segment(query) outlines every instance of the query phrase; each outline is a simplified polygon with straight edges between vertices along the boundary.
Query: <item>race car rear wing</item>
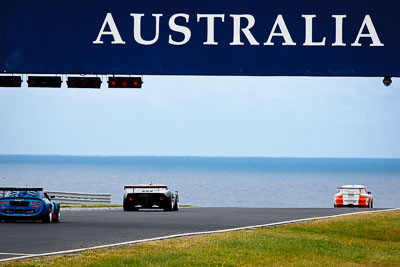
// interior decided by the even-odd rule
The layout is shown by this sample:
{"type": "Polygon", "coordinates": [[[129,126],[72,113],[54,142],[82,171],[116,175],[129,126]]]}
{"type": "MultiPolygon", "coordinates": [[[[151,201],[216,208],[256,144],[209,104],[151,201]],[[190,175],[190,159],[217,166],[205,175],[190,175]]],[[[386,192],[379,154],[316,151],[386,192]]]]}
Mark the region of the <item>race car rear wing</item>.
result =
{"type": "Polygon", "coordinates": [[[21,187],[0,187],[0,197],[4,197],[5,193],[9,191],[43,191],[43,188],[37,188],[21,187]]]}
{"type": "Polygon", "coordinates": [[[0,187],[0,191],[43,191],[43,188],[39,188],[23,187],[0,187]]]}
{"type": "Polygon", "coordinates": [[[365,187],[359,188],[361,187],[337,187],[337,189],[365,189],[365,187]]]}
{"type": "Polygon", "coordinates": [[[167,186],[165,185],[126,185],[125,184],[124,189],[129,188],[163,188],[167,189],[167,186]]]}

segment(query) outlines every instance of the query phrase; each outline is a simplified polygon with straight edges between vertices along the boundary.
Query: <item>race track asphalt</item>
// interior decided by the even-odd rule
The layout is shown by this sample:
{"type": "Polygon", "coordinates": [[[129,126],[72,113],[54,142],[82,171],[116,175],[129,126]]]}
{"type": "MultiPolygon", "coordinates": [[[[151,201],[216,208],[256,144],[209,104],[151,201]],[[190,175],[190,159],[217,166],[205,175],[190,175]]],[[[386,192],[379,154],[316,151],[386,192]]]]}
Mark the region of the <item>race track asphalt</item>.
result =
{"type": "Polygon", "coordinates": [[[29,222],[19,221],[11,223],[0,222],[1,235],[0,240],[0,260],[20,255],[47,253],[95,246],[164,236],[185,233],[226,229],[286,221],[291,220],[340,214],[364,211],[366,210],[354,208],[342,209],[324,208],[183,208],[176,212],[165,212],[157,210],[145,210],[137,212],[123,212],[120,208],[95,210],[62,210],[61,222],[49,224],[38,222],[29,222]]]}

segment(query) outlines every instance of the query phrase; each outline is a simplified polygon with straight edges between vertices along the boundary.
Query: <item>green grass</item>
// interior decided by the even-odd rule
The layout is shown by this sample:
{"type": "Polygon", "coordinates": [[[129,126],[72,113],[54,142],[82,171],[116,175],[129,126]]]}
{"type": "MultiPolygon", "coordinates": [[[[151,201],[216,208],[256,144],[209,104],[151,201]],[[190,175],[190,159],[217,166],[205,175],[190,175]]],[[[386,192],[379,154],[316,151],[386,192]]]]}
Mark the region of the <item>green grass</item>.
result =
{"type": "Polygon", "coordinates": [[[400,266],[400,210],[380,213],[362,214],[269,228],[263,228],[218,234],[180,238],[126,246],[112,249],[105,249],[89,251],[78,254],[48,257],[9,262],[4,266],[400,266]]]}

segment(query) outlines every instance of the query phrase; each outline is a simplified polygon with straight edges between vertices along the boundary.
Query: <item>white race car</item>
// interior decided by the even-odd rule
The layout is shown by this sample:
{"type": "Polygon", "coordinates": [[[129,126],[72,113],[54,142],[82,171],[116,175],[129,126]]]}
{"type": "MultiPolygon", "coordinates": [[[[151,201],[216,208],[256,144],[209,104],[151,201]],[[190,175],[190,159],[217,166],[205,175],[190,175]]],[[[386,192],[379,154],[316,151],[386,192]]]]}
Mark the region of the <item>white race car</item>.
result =
{"type": "Polygon", "coordinates": [[[336,189],[340,190],[335,194],[334,199],[334,207],[360,207],[373,208],[373,197],[370,191],[366,191],[365,186],[361,185],[344,185],[336,189]]]}
{"type": "Polygon", "coordinates": [[[178,191],[171,192],[166,185],[155,185],[152,184],[148,185],[125,185],[124,190],[123,207],[124,211],[136,211],[140,208],[150,209],[155,208],[164,209],[164,211],[178,211],[179,207],[179,200],[178,191]]]}

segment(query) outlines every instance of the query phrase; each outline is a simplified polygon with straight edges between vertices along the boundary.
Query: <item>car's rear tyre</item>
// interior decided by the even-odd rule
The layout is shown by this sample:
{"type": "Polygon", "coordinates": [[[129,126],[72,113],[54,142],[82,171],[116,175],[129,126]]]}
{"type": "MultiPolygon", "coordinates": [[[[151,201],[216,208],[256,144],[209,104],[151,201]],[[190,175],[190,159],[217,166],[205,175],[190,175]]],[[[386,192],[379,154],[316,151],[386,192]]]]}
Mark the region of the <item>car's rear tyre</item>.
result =
{"type": "Polygon", "coordinates": [[[124,203],[123,206],[123,211],[129,211],[129,207],[124,203]]]}
{"type": "Polygon", "coordinates": [[[60,222],[60,218],[61,216],[60,209],[54,217],[53,215],[54,220],[53,218],[53,222],[58,222],[56,223],[60,222]]]}
{"type": "Polygon", "coordinates": [[[172,197],[168,199],[167,202],[166,204],[165,202],[164,211],[172,211],[174,207],[174,203],[172,197]]]}
{"type": "Polygon", "coordinates": [[[179,205],[178,198],[176,197],[174,202],[173,211],[178,211],[179,209],[179,205]]]}
{"type": "Polygon", "coordinates": [[[126,211],[131,211],[131,207],[127,204],[124,202],[123,205],[123,210],[126,211]]]}
{"type": "Polygon", "coordinates": [[[129,206],[128,204],[124,203],[123,206],[123,210],[126,211],[138,211],[139,209],[140,208],[129,206]]]}
{"type": "Polygon", "coordinates": [[[43,217],[42,222],[45,223],[52,223],[53,221],[53,213],[54,212],[50,211],[43,217]]]}

